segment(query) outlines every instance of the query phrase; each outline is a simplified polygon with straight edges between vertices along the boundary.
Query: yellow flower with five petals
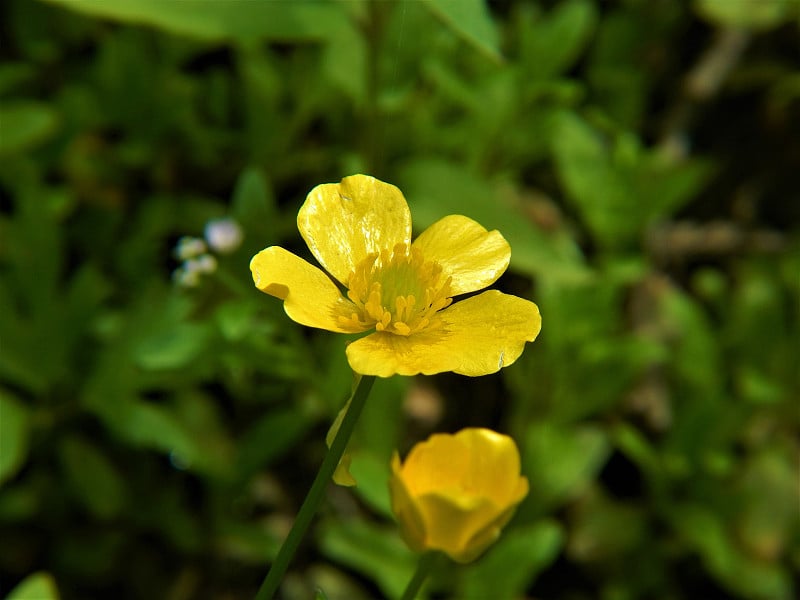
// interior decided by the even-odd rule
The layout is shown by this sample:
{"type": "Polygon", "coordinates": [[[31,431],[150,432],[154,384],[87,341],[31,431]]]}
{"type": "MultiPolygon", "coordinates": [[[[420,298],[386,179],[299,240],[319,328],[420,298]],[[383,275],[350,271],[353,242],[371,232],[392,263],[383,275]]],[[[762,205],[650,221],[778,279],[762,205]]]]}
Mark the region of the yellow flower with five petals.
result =
{"type": "Polygon", "coordinates": [[[362,174],[344,178],[339,184],[322,184],[312,189],[297,216],[298,229],[315,258],[345,289],[345,293],[324,271],[279,246],[268,247],[253,257],[250,266],[256,288],[282,300],[288,317],[303,325],[341,333],[373,332],[348,344],[346,351],[350,365],[356,373],[379,376],[429,374],[451,371],[470,376],[490,374],[516,361],[527,342],[534,341],[542,325],[537,305],[527,300],[492,289],[452,304],[453,297],[483,289],[497,280],[510,263],[510,246],[498,231],[489,231],[465,216],[450,215],[433,224],[411,243],[411,213],[399,188],[362,174]]]}

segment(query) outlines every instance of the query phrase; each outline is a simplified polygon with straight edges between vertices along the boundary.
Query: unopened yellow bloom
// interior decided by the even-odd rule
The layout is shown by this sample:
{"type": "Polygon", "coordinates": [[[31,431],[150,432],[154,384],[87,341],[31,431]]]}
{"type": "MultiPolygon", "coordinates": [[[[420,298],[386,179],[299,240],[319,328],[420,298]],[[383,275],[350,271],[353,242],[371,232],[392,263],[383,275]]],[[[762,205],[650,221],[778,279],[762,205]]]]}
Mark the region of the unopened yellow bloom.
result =
{"type": "Polygon", "coordinates": [[[517,506],[529,492],[528,479],[520,475],[520,454],[512,438],[484,428],[466,428],[455,434],[434,434],[426,441],[414,446],[402,465],[397,453],[393,456],[390,483],[391,504],[403,537],[411,548],[418,552],[433,550],[442,551],[458,562],[465,563],[474,560],[499,537],[502,528],[511,518],[517,506]]]}
{"type": "Polygon", "coordinates": [[[535,340],[542,324],[537,306],[528,300],[491,290],[450,305],[454,296],[482,289],[495,281],[506,270],[510,259],[510,246],[498,231],[490,232],[471,219],[458,215],[447,216],[432,225],[411,243],[411,215],[400,189],[369,176],[353,175],[336,184],[321,184],[312,190],[298,213],[298,229],[315,258],[346,290],[344,294],[325,272],[281,247],[273,246],[259,252],[249,264],[257,288],[284,301],[285,312],[297,323],[341,333],[373,332],[349,344],[346,352],[351,367],[359,374],[380,376],[426,374],[450,371],[472,376],[490,374],[516,361],[526,343],[535,340]]]}

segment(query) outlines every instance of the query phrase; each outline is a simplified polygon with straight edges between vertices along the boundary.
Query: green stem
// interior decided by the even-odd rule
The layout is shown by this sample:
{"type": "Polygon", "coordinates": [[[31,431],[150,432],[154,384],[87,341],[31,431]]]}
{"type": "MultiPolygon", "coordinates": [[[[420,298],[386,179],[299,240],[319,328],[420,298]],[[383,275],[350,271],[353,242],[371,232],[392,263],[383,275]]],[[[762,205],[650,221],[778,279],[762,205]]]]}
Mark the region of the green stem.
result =
{"type": "Polygon", "coordinates": [[[256,596],[256,600],[268,600],[274,597],[292,558],[311,522],[324,495],[325,490],[343,454],[375,380],[375,376],[362,376],[354,392],[348,409],[342,421],[339,429],[322,463],[315,479],[300,509],[289,533],[271,566],[269,571],[256,596]]]}
{"type": "Polygon", "coordinates": [[[420,557],[416,570],[412,578],[409,582],[400,600],[414,600],[427,577],[430,573],[438,557],[436,552],[427,552],[420,557]]]}

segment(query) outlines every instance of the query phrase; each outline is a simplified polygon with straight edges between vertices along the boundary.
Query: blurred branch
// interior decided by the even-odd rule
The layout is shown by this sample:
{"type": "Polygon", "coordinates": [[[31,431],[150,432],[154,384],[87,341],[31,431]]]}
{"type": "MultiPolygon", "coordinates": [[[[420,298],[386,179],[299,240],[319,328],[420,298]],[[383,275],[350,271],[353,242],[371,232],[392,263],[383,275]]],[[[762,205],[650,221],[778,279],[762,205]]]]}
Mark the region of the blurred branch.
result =
{"type": "Polygon", "coordinates": [[[646,243],[649,252],[661,264],[678,262],[700,256],[724,256],[743,252],[772,253],[781,251],[785,245],[784,236],[778,232],[766,229],[749,230],[735,223],[727,221],[714,221],[702,224],[684,221],[665,224],[649,231],[646,243]]]}
{"type": "Polygon", "coordinates": [[[718,30],[712,44],[701,56],[684,80],[681,95],[666,117],[662,135],[657,145],[666,154],[682,160],[687,154],[687,132],[695,118],[698,108],[716,96],[727,77],[738,62],[751,39],[750,32],[737,28],[725,28],[718,30]]]}

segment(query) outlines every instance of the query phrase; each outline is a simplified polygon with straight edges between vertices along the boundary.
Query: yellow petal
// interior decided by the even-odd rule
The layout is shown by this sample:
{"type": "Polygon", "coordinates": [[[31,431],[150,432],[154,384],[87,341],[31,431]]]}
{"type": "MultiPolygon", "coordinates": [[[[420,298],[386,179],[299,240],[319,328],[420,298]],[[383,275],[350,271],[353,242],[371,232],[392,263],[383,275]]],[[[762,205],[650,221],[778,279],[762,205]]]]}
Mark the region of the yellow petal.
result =
{"type": "Polygon", "coordinates": [[[336,332],[349,333],[362,330],[354,330],[352,325],[342,326],[339,321],[340,316],[349,317],[356,311],[354,306],[348,299],[344,298],[335,284],[324,272],[301,258],[282,248],[274,246],[261,251],[251,259],[250,267],[255,285],[260,290],[284,301],[284,309],[288,316],[300,324],[336,332]]]}
{"type": "Polygon", "coordinates": [[[468,540],[464,546],[464,550],[457,556],[453,557],[455,561],[463,563],[470,562],[476,558],[490,545],[500,536],[503,527],[510,521],[514,514],[518,503],[527,493],[527,479],[523,478],[525,491],[517,502],[510,506],[485,527],[477,532],[468,540]]]}
{"type": "Polygon", "coordinates": [[[437,493],[431,493],[415,499],[425,524],[426,537],[425,546],[430,549],[436,549],[444,551],[456,561],[466,562],[484,550],[488,543],[479,548],[470,547],[468,543],[506,511],[495,506],[486,498],[466,498],[462,496],[437,493]]]}
{"type": "Polygon", "coordinates": [[[451,286],[454,295],[480,290],[495,282],[508,267],[511,253],[510,246],[498,231],[489,231],[473,220],[461,215],[450,215],[436,222],[423,232],[413,243],[413,247],[420,249],[427,260],[434,260],[442,266],[446,274],[452,277],[451,286]]]}
{"type": "Polygon", "coordinates": [[[343,179],[340,184],[325,184],[315,187],[309,194],[298,214],[298,228],[311,251],[321,265],[339,281],[346,285],[348,277],[358,263],[369,254],[385,249],[391,250],[398,243],[410,244],[411,234],[411,215],[402,192],[396,187],[365,175],[354,175],[343,179]]]}
{"type": "Polygon", "coordinates": [[[433,434],[426,440],[415,445],[411,450],[404,461],[402,469],[403,477],[411,493],[418,496],[437,490],[458,487],[472,467],[470,463],[471,456],[465,449],[463,442],[453,435],[447,434],[433,434]]]}
{"type": "Polygon", "coordinates": [[[541,329],[541,318],[537,306],[530,301],[494,290],[490,290],[476,296],[457,302],[439,313],[442,323],[439,328],[424,330],[408,337],[382,332],[376,332],[349,344],[346,351],[350,365],[357,373],[387,377],[394,375],[432,374],[450,371],[470,376],[480,376],[496,372],[501,368],[512,364],[521,354],[525,343],[535,339],[541,329]]]}
{"type": "Polygon", "coordinates": [[[397,519],[402,536],[411,549],[417,552],[425,551],[425,541],[426,537],[424,521],[406,484],[401,472],[402,468],[399,456],[396,451],[392,456],[389,484],[390,495],[392,510],[397,519]]]}
{"type": "MultiPolygon", "coordinates": [[[[520,468],[520,458],[519,451],[513,438],[485,428],[464,428],[453,436],[464,447],[462,451],[469,466],[471,484],[477,488],[482,490],[498,505],[502,506],[512,502],[518,502],[521,498],[517,497],[520,492],[520,468]]],[[[527,481],[525,491],[527,494],[527,481]]]]}

